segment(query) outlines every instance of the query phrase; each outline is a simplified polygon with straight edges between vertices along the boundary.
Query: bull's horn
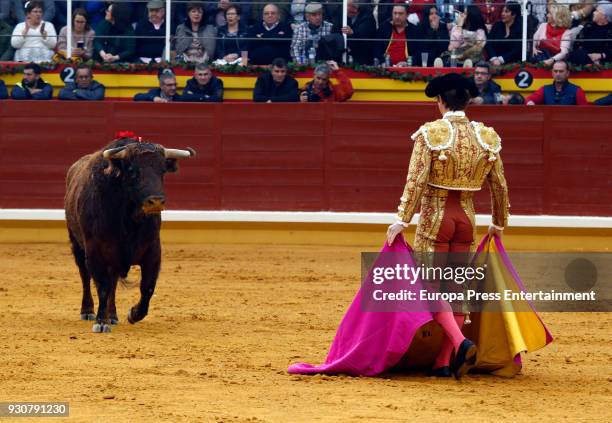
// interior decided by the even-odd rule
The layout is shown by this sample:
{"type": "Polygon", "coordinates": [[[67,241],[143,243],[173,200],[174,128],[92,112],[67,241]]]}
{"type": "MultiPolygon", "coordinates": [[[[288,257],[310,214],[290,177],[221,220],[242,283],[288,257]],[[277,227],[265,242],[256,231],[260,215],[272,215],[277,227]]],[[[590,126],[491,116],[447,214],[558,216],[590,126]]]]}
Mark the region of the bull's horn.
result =
{"type": "Polygon", "coordinates": [[[103,152],[103,156],[105,159],[109,159],[114,158],[123,159],[125,158],[127,153],[126,148],[128,147],[124,146],[123,147],[119,147],[105,150],[103,152]]]}
{"type": "Polygon", "coordinates": [[[196,153],[194,149],[193,149],[189,147],[188,146],[186,150],[174,149],[167,149],[169,148],[164,149],[164,152],[165,158],[173,159],[186,158],[195,157],[196,153]]]}

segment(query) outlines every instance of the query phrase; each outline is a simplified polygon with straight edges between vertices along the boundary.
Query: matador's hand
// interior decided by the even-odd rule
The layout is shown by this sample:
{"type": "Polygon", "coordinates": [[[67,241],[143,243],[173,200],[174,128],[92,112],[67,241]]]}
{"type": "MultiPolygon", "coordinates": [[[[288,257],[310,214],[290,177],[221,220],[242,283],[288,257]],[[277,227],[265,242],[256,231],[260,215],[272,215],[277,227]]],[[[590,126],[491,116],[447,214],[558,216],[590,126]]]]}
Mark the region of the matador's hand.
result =
{"type": "Polygon", "coordinates": [[[491,236],[496,236],[501,239],[502,238],[503,230],[504,229],[498,229],[500,228],[493,226],[495,225],[490,225],[488,229],[488,234],[491,236]]]}
{"type": "Polygon", "coordinates": [[[389,246],[392,245],[397,235],[402,232],[405,227],[402,223],[398,222],[396,222],[388,227],[387,234],[387,242],[389,246]]]}

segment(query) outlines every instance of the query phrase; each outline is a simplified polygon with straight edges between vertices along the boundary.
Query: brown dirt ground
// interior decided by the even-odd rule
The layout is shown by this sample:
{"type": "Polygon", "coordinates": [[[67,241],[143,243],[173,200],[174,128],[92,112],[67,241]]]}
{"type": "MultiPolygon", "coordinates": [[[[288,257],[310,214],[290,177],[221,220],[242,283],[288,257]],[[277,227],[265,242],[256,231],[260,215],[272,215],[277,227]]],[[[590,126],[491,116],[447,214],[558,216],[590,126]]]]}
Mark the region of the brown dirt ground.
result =
{"type": "Polygon", "coordinates": [[[367,378],[340,376],[293,376],[286,373],[287,365],[297,361],[322,362],[341,318],[358,287],[361,247],[244,245],[164,245],[163,269],[148,317],[134,326],[124,321],[129,307],[137,301],[138,289],[118,288],[117,306],[122,322],[109,334],[91,334],[91,322],[79,321],[81,289],[78,274],[67,244],[0,244],[0,352],[0,401],[69,401],[71,421],[195,421],[262,422],[337,421],[514,421],[609,421],[612,401],[612,342],[610,336],[612,313],[550,313],[542,315],[556,339],[553,345],[525,357],[523,373],[511,380],[484,375],[466,377],[465,381],[438,380],[417,374],[367,378]]]}

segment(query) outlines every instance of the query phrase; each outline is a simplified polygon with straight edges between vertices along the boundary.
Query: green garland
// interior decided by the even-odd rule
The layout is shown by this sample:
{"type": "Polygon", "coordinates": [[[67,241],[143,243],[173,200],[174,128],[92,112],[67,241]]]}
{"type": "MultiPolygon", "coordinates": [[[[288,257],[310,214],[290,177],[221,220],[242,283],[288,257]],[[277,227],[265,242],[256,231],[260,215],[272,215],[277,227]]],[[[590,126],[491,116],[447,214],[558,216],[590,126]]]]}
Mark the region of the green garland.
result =
{"type": "MultiPolygon", "coordinates": [[[[138,63],[116,63],[110,64],[91,61],[85,63],[95,70],[110,71],[121,73],[156,72],[164,68],[194,70],[194,64],[188,63],[176,63],[171,65],[155,63],[144,64],[138,63]]],[[[438,74],[429,75],[416,71],[401,72],[392,68],[358,65],[347,65],[345,68],[368,74],[374,77],[387,78],[407,82],[421,81],[428,82],[438,74]]],[[[540,63],[534,64],[527,62],[505,64],[491,69],[494,77],[526,69],[551,69],[551,66],[540,63]]],[[[268,70],[268,66],[251,66],[245,67],[238,65],[225,65],[217,66],[213,65],[212,68],[224,74],[258,75],[268,70]]],[[[601,65],[592,65],[578,66],[570,65],[570,72],[586,72],[595,73],[612,69],[612,62],[601,65]]],[[[44,71],[50,71],[61,70],[66,67],[78,65],[80,63],[67,60],[40,64],[44,71]]],[[[0,64],[0,75],[12,75],[23,72],[25,63],[21,64],[8,63],[10,64],[0,64]]],[[[291,62],[288,66],[288,71],[293,74],[310,70],[313,66],[296,64],[291,62]]],[[[463,68],[457,68],[458,73],[468,76],[471,72],[463,68]]]]}

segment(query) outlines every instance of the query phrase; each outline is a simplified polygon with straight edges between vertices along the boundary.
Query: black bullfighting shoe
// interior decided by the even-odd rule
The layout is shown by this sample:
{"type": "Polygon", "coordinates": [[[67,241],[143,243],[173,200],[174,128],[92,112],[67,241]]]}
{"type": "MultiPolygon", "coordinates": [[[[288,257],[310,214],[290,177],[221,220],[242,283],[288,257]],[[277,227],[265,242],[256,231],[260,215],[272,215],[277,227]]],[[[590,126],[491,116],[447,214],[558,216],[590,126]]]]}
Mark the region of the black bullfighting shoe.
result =
{"type": "Polygon", "coordinates": [[[448,366],[442,366],[444,367],[440,367],[428,370],[427,375],[430,376],[448,378],[452,376],[451,368],[448,366]]]}
{"type": "Polygon", "coordinates": [[[461,379],[476,363],[477,351],[477,347],[473,342],[466,338],[461,344],[458,350],[454,360],[452,370],[454,375],[457,380],[461,379]]]}

